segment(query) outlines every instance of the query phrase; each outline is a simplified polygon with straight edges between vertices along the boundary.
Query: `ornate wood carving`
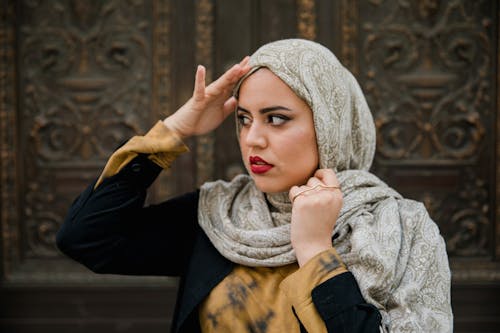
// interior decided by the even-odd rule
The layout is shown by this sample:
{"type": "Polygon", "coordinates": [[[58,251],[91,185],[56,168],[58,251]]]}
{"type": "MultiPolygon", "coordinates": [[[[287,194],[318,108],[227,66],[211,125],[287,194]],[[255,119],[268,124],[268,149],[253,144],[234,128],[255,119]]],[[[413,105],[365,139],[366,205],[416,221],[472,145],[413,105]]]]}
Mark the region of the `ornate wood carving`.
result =
{"type": "MultiPolygon", "coordinates": [[[[171,0],[153,0],[153,36],[152,45],[153,51],[152,55],[153,69],[152,103],[153,111],[153,121],[162,120],[174,111],[171,102],[172,87],[171,78],[171,56],[171,0]]],[[[165,198],[170,197],[176,193],[176,182],[172,175],[171,168],[162,172],[155,183],[156,191],[155,195],[159,198],[165,198]]]]}
{"type": "Polygon", "coordinates": [[[365,31],[363,50],[366,66],[365,86],[372,106],[378,110],[388,110],[377,114],[378,143],[379,159],[426,161],[448,161],[457,160],[462,161],[477,158],[484,139],[485,129],[491,110],[491,80],[488,76],[491,71],[491,44],[488,34],[491,24],[491,17],[485,17],[477,10],[469,11],[464,2],[446,2],[432,1],[409,5],[393,6],[394,10],[382,20],[368,21],[363,24],[365,31]]]}
{"type": "Polygon", "coordinates": [[[430,214],[436,221],[441,222],[441,230],[443,234],[447,236],[447,250],[450,255],[465,257],[468,256],[486,256],[489,254],[490,232],[491,225],[489,217],[490,213],[488,190],[487,181],[482,177],[477,175],[473,168],[466,168],[455,181],[457,184],[455,191],[447,191],[443,192],[427,189],[415,197],[424,203],[428,209],[430,214]]]}
{"type": "Polygon", "coordinates": [[[358,27],[359,21],[358,4],[358,0],[343,0],[341,8],[341,38],[342,49],[341,54],[343,64],[357,77],[359,73],[358,48],[356,44],[358,40],[358,27]]]}
{"type": "MultiPolygon", "coordinates": [[[[424,202],[446,238],[449,253],[454,257],[493,257],[498,250],[494,247],[494,212],[491,207],[496,207],[492,193],[499,190],[493,179],[500,171],[491,169],[495,148],[495,112],[493,67],[499,41],[494,40],[493,23],[495,19],[491,1],[443,1],[407,2],[373,0],[368,2],[346,1],[342,2],[342,60],[359,78],[375,118],[378,136],[375,172],[408,196],[424,202]]],[[[495,275],[484,273],[482,277],[495,275]]]]}
{"type": "Polygon", "coordinates": [[[18,143],[16,103],[16,82],[15,61],[16,57],[15,44],[15,2],[8,1],[0,7],[0,167],[0,179],[1,183],[0,190],[2,203],[0,214],[2,254],[2,262],[0,273],[6,277],[12,271],[12,267],[19,258],[19,236],[17,224],[19,219],[19,206],[18,197],[19,189],[18,176],[19,166],[16,154],[18,147],[18,143]]]}
{"type": "MultiPolygon", "coordinates": [[[[496,181],[496,214],[495,218],[496,224],[496,239],[496,258],[500,258],[500,204],[498,204],[500,200],[500,118],[497,111],[497,126],[495,142],[496,150],[496,165],[495,163],[496,171],[495,169],[496,181]]],[[[500,110],[500,54],[500,24],[497,20],[497,61],[497,70],[496,85],[497,89],[496,93],[497,95],[497,99],[496,110],[500,110]]],[[[497,5],[497,19],[500,20],[500,6],[497,5]]]]}
{"type": "Polygon", "coordinates": [[[297,0],[297,24],[298,36],[305,39],[313,40],[317,39],[316,38],[317,31],[316,24],[315,0],[297,0]]]}
{"type": "MultiPolygon", "coordinates": [[[[212,82],[213,77],[213,47],[214,39],[213,35],[214,31],[214,5],[211,0],[197,0],[196,5],[196,63],[203,64],[206,68],[206,83],[212,82]]],[[[211,133],[197,138],[196,150],[197,182],[198,186],[209,180],[213,179],[214,175],[214,154],[215,134],[211,133]]]]}
{"type": "Polygon", "coordinates": [[[23,208],[25,238],[24,251],[27,257],[49,257],[58,255],[53,245],[54,235],[74,195],[68,184],[75,183],[85,184],[90,181],[84,177],[90,168],[97,173],[113,150],[122,142],[137,133],[142,133],[150,127],[150,97],[151,67],[150,63],[151,49],[149,40],[151,32],[148,2],[141,1],[121,2],[113,1],[95,2],[77,0],[72,2],[54,1],[22,1],[21,10],[23,14],[20,31],[20,86],[22,122],[21,131],[28,134],[21,150],[27,153],[23,156],[24,201],[23,208]]]}
{"type": "Polygon", "coordinates": [[[153,109],[157,117],[162,118],[166,117],[173,112],[170,101],[171,83],[171,61],[170,34],[171,30],[170,25],[171,16],[170,0],[153,0],[153,7],[154,22],[153,33],[153,83],[153,109]]]}

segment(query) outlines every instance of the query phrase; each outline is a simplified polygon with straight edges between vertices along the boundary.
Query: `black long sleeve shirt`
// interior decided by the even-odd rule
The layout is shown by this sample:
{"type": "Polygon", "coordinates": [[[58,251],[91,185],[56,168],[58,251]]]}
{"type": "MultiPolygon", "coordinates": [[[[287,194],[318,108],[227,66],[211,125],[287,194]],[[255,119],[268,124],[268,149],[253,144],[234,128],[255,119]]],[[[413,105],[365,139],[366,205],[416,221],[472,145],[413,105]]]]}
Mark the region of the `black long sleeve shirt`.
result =
{"type": "MultiPolygon", "coordinates": [[[[232,271],[233,264],[219,254],[202,231],[197,222],[198,198],[197,191],[180,196],[156,205],[144,206],[147,189],[162,170],[144,155],[139,155],[117,174],[104,180],[95,190],[93,183],[74,201],[56,238],[57,244],[62,252],[97,273],[180,276],[181,282],[172,328],[172,332],[200,332],[196,309],[213,287],[232,271]]],[[[356,281],[351,273],[347,272],[334,277],[317,286],[312,292],[312,299],[329,332],[379,332],[381,317],[377,309],[372,305],[365,302],[360,292],[356,281]]]]}

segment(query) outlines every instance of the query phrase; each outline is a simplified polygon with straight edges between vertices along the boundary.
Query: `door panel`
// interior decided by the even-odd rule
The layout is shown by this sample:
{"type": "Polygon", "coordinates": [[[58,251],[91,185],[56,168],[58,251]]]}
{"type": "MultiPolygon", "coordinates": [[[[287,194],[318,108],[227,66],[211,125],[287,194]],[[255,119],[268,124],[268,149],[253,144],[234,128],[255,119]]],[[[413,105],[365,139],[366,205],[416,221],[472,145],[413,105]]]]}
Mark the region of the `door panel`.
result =
{"type": "MultiPolygon", "coordinates": [[[[377,125],[377,150],[373,171],[406,196],[424,202],[445,237],[453,272],[453,302],[456,332],[499,331],[498,307],[494,298],[500,286],[500,206],[497,201],[500,196],[500,122],[498,116],[498,55],[499,7],[497,1],[295,0],[189,0],[125,0],[121,1],[45,0],[5,1],[0,5],[0,119],[1,233],[0,330],[18,332],[64,332],[71,328],[77,331],[116,332],[166,331],[173,308],[177,282],[176,278],[100,276],[63,257],[54,247],[54,236],[73,198],[97,177],[111,152],[131,135],[140,134],[183,104],[191,95],[196,64],[206,65],[208,82],[262,44],[276,39],[298,37],[316,40],[330,48],[357,77],[367,97],[377,125]]],[[[228,179],[244,171],[235,134],[234,121],[231,116],[216,132],[187,141],[192,153],[182,155],[169,170],[163,172],[150,191],[148,202],[156,202],[194,189],[207,180],[228,179]]]]}

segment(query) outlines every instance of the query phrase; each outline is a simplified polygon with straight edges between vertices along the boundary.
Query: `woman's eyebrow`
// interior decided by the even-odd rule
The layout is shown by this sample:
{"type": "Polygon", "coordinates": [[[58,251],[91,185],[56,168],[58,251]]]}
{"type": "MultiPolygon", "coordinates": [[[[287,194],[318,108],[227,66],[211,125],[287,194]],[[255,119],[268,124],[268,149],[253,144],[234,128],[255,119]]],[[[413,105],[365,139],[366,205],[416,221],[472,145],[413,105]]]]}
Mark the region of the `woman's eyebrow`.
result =
{"type": "Polygon", "coordinates": [[[237,107],[237,111],[245,112],[246,113],[251,113],[249,111],[245,109],[238,105],[237,107]]]}
{"type": "MultiPolygon", "coordinates": [[[[279,110],[292,111],[292,110],[286,107],[277,105],[278,106],[272,106],[264,108],[259,110],[260,113],[263,114],[274,111],[279,110]]],[[[249,113],[251,112],[249,111],[244,108],[240,106],[238,106],[236,111],[240,111],[244,112],[249,113]]]]}
{"type": "Polygon", "coordinates": [[[277,105],[278,106],[273,106],[264,108],[258,111],[262,114],[263,114],[274,111],[279,110],[292,111],[292,110],[286,107],[277,105]]]}

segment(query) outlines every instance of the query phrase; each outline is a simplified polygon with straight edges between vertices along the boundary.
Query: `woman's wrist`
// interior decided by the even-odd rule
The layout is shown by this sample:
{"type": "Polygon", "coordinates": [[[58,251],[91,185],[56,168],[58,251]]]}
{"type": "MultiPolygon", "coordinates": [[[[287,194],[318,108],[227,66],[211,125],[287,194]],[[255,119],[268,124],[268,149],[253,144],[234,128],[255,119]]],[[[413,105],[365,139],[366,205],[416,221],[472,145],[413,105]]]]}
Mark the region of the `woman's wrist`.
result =
{"type": "Polygon", "coordinates": [[[303,266],[311,259],[320,253],[332,249],[331,241],[329,240],[320,242],[310,243],[302,245],[293,245],[299,267],[303,266]]]}
{"type": "Polygon", "coordinates": [[[163,123],[165,127],[166,127],[179,138],[182,140],[186,139],[186,138],[190,136],[186,134],[179,130],[179,127],[176,122],[174,114],[173,114],[163,120],[163,123]]]}

